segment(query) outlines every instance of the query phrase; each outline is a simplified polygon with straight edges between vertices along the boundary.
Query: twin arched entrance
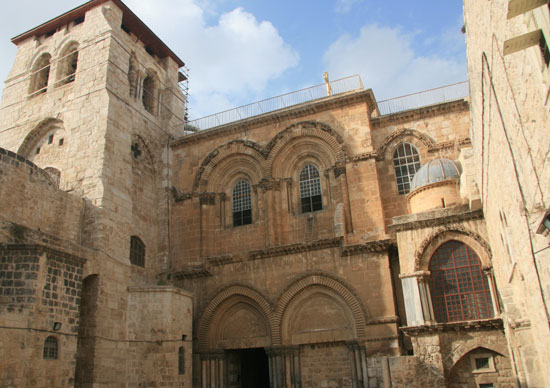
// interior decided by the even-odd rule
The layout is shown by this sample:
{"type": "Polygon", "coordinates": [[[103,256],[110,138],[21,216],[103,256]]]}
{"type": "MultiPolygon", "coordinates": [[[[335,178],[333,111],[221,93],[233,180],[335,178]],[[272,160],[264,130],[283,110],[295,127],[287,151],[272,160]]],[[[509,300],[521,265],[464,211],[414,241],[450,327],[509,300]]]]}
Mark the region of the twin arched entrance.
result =
{"type": "Polygon", "coordinates": [[[255,388],[268,387],[302,387],[302,367],[300,347],[308,346],[312,349],[319,343],[336,343],[347,348],[349,359],[348,370],[351,380],[363,381],[362,366],[366,361],[365,350],[356,343],[365,336],[365,310],[355,295],[342,283],[326,275],[310,275],[295,282],[283,292],[276,303],[271,303],[257,291],[245,286],[231,286],[222,291],[212,299],[204,311],[199,322],[198,335],[201,360],[201,387],[255,388]]]}

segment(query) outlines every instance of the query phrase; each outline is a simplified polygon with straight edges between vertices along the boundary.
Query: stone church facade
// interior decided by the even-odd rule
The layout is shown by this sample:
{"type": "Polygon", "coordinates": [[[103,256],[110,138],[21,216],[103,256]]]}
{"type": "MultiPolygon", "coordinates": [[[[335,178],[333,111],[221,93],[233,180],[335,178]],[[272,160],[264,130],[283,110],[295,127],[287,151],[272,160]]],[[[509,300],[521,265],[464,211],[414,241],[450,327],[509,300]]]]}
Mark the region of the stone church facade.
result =
{"type": "MultiPolygon", "coordinates": [[[[471,95],[386,114],[371,91],[361,88],[335,94],[200,131],[185,124],[185,97],[178,88],[180,60],[121,0],[93,0],[13,39],[19,50],[5,86],[0,111],[0,328],[2,332],[0,385],[8,387],[351,387],[356,388],[423,387],[545,387],[544,377],[529,360],[535,353],[542,364],[546,358],[530,328],[536,328],[541,344],[548,339],[548,327],[528,316],[538,305],[524,307],[525,324],[512,317],[519,293],[502,274],[502,252],[495,245],[495,228],[480,180],[479,144],[476,136],[478,88],[471,86],[471,95]]],[[[481,13],[466,3],[465,15],[481,13]]],[[[517,269],[527,278],[531,272],[520,264],[517,269]]],[[[530,295],[541,304],[545,293],[530,295]]]]}

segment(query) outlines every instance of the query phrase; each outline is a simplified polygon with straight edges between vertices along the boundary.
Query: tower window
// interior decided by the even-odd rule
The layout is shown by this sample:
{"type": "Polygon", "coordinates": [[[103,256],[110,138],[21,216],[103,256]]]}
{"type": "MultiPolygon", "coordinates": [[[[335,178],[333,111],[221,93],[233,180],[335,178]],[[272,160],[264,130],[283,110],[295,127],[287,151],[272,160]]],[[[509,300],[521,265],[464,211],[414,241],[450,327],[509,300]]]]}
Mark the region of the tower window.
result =
{"type": "Polygon", "coordinates": [[[415,174],[421,167],[419,153],[416,147],[409,143],[400,143],[395,149],[393,156],[393,161],[397,186],[399,194],[407,194],[410,190],[410,184],[415,174]]]}
{"type": "Polygon", "coordinates": [[[156,98],[156,82],[153,76],[149,75],[143,80],[143,87],[142,102],[145,109],[150,113],[154,115],[156,114],[156,108],[155,104],[156,98]]]}
{"type": "Polygon", "coordinates": [[[312,212],[322,210],[322,199],[320,179],[320,174],[318,169],[314,165],[308,164],[301,170],[299,178],[301,206],[302,213],[312,212]]]}
{"type": "Polygon", "coordinates": [[[50,336],[49,335],[44,342],[43,353],[43,359],[48,359],[53,360],[58,358],[58,342],[56,337],[50,336]]]}
{"type": "Polygon", "coordinates": [[[252,223],[251,204],[251,192],[249,183],[245,180],[239,180],[233,188],[232,198],[233,226],[238,226],[250,224],[252,223]]]}
{"type": "Polygon", "coordinates": [[[50,62],[51,58],[50,54],[43,54],[35,63],[32,69],[30,89],[29,90],[29,94],[45,93],[47,89],[49,79],[50,69],[50,62]]]}
{"type": "Polygon", "coordinates": [[[77,68],[78,64],[78,44],[72,43],[64,49],[60,59],[59,65],[58,76],[58,84],[65,84],[69,83],[74,82],[77,68]]]}
{"type": "Polygon", "coordinates": [[[131,236],[130,253],[130,260],[131,264],[142,267],[144,267],[145,261],[145,245],[139,237],[135,236],[131,236]]]}
{"type": "Polygon", "coordinates": [[[48,144],[52,144],[53,142],[54,135],[49,135],[48,140],[48,144]]]}
{"type": "Polygon", "coordinates": [[[435,317],[438,322],[449,322],[491,318],[494,314],[489,285],[487,276],[482,272],[481,263],[476,253],[464,243],[457,241],[449,241],[438,248],[432,257],[429,268],[431,272],[431,292],[435,317]]]}

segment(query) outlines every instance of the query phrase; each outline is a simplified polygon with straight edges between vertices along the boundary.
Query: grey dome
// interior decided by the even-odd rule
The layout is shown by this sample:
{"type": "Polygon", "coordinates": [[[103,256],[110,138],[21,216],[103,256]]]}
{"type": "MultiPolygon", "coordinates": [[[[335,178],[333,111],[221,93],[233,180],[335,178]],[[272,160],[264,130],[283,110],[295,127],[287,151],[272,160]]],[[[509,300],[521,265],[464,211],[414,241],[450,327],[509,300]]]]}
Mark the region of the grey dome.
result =
{"type": "Polygon", "coordinates": [[[435,159],[430,161],[424,165],[417,171],[412,180],[410,190],[412,191],[421,187],[438,182],[447,180],[458,179],[461,173],[460,166],[453,161],[445,158],[435,159]]]}

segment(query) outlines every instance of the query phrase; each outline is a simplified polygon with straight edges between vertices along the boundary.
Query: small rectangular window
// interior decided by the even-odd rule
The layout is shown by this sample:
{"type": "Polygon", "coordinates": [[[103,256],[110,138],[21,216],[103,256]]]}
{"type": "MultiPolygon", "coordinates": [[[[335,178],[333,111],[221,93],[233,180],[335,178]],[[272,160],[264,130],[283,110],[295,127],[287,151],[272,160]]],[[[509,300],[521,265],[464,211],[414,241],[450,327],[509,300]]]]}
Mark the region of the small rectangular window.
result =
{"type": "Polygon", "coordinates": [[[35,153],[36,155],[39,154],[41,149],[39,148],[41,147],[37,147],[35,153]]]}
{"type": "Polygon", "coordinates": [[[121,25],[121,29],[128,34],[132,33],[131,32],[130,30],[126,25],[122,24],[121,25]]]}
{"type": "Polygon", "coordinates": [[[61,146],[64,144],[64,138],[60,138],[58,143],[60,147],[61,146]]]}
{"type": "Polygon", "coordinates": [[[482,383],[484,384],[479,384],[479,388],[494,388],[494,384],[492,383],[482,383]]]}
{"type": "Polygon", "coordinates": [[[496,371],[493,356],[487,352],[483,354],[479,354],[472,356],[471,360],[472,362],[472,373],[476,374],[480,374],[494,372],[496,371]]]}
{"type": "Polygon", "coordinates": [[[49,135],[48,140],[48,144],[52,144],[53,142],[54,135],[52,134],[53,135],[49,135]]]}
{"type": "Polygon", "coordinates": [[[475,365],[476,369],[488,369],[490,368],[489,359],[488,357],[481,357],[475,359],[475,365]]]}

